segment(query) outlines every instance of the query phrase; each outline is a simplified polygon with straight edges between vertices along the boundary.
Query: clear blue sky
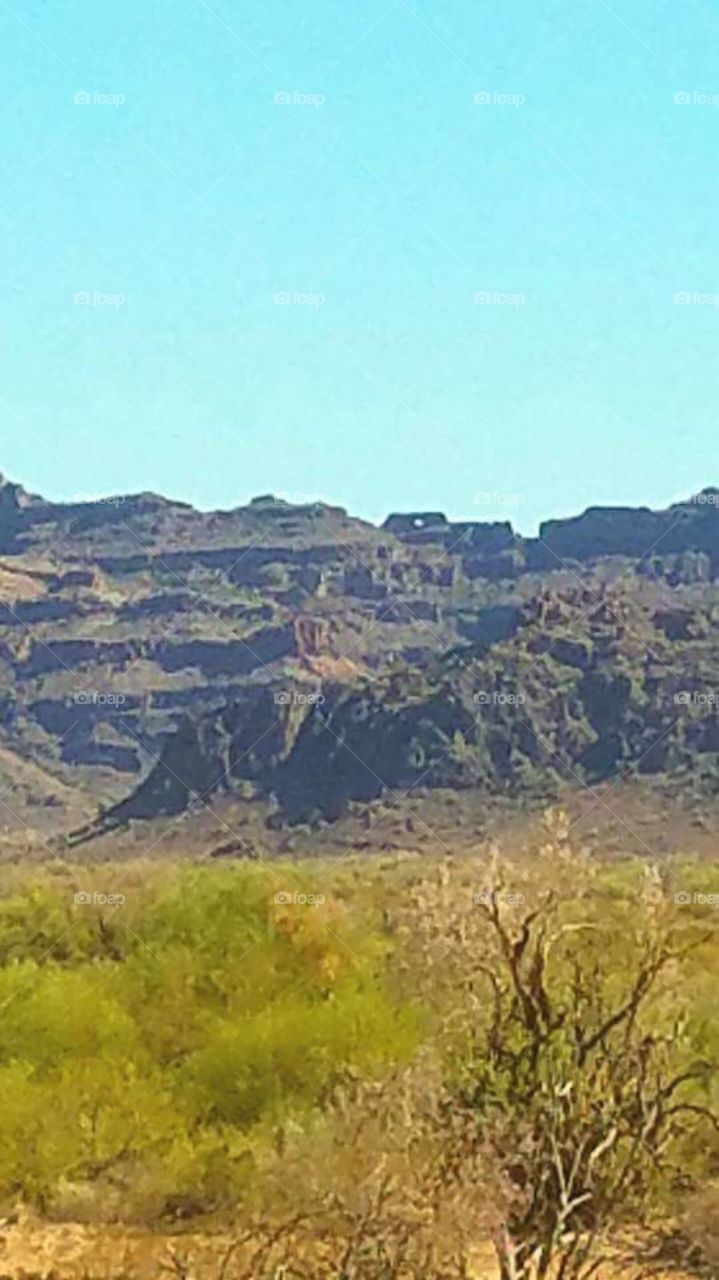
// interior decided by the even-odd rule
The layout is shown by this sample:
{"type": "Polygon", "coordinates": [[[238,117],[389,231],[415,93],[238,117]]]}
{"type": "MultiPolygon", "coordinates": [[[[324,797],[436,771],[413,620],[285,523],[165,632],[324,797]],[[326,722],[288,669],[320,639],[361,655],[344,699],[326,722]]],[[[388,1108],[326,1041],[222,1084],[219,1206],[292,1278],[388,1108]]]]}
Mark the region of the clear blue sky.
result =
{"type": "Polygon", "coordinates": [[[0,0],[2,345],[0,470],[55,499],[152,489],[208,507],[238,505],[259,491],[326,498],[374,519],[394,508],[440,508],[459,518],[511,518],[528,533],[547,515],[569,514],[592,503],[661,503],[716,481],[719,308],[717,213],[719,199],[719,12],[703,0],[552,0],[409,0],[209,0],[0,0]]]}

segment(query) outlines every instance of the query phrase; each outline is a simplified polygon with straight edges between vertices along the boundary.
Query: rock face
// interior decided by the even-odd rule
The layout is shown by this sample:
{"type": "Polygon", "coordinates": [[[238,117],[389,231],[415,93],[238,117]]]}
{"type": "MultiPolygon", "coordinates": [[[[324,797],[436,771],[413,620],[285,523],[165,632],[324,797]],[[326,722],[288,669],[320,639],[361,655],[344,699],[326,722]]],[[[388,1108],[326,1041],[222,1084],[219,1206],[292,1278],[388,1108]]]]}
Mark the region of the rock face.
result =
{"type": "Polygon", "coordinates": [[[470,548],[481,556],[513,551],[519,556],[524,568],[552,568],[557,558],[588,563],[607,556],[635,557],[647,562],[655,552],[659,558],[680,553],[704,553],[713,558],[715,573],[719,549],[719,489],[707,488],[690,499],[664,510],[653,511],[648,508],[611,507],[590,507],[581,515],[565,519],[548,520],[540,525],[539,537],[524,539],[513,532],[510,522],[450,522],[443,513],[417,512],[390,515],[382,527],[406,542],[420,544],[428,542],[441,543],[448,549],[461,543],[463,551],[470,548]]]}
{"type": "Polygon", "coordinates": [[[431,668],[402,670],[349,684],[324,684],[315,690],[258,688],[176,730],[147,779],[104,819],[105,827],[133,818],[179,813],[245,781],[276,802],[276,821],[287,824],[337,820],[351,803],[403,796],[417,787],[482,788],[489,793],[551,795],[561,781],[593,784],[626,773],[702,772],[714,786],[719,778],[719,642],[714,638],[708,615],[699,610],[651,611],[626,591],[591,587],[544,591],[521,607],[514,631],[499,643],[442,655],[431,668]]]}
{"type": "Polygon", "coordinates": [[[48,502],[3,479],[0,492],[0,752],[35,769],[36,802],[31,788],[6,795],[0,823],[42,821],[55,785],[61,810],[69,793],[83,797],[89,812],[99,804],[116,821],[182,811],[200,795],[248,780],[275,803],[280,820],[334,815],[351,801],[419,785],[542,786],[563,769],[588,777],[606,776],[642,755],[642,768],[682,767],[690,754],[709,759],[716,735],[699,702],[654,746],[671,697],[661,662],[683,675],[688,691],[719,687],[713,643],[719,609],[719,490],[708,490],[664,511],[591,508],[579,517],[545,522],[538,539],[521,538],[507,522],[456,522],[439,512],[394,513],[379,529],[323,502],[293,505],[269,494],[235,510],[205,513],[150,493],[66,505],[48,502]],[[502,700],[524,676],[524,704],[502,700]],[[621,575],[624,591],[615,600],[605,583],[621,575]],[[537,737],[551,745],[554,756],[538,751],[537,737]]]}
{"type": "Polygon", "coordinates": [[[664,511],[652,511],[647,508],[589,508],[581,516],[564,520],[550,520],[540,525],[540,542],[558,556],[582,561],[617,555],[648,559],[655,553],[660,556],[681,552],[707,552],[713,558],[715,572],[719,555],[719,491],[715,489],[706,489],[687,502],[677,504],[664,511]]]}
{"type": "Polygon", "coordinates": [[[42,500],[29,494],[18,484],[14,484],[8,480],[0,472],[0,553],[7,546],[11,546],[22,525],[23,513],[29,508],[45,506],[42,500]]]}
{"type": "Polygon", "coordinates": [[[392,513],[384,522],[382,528],[389,533],[401,535],[411,534],[420,531],[434,531],[440,534],[447,528],[449,522],[444,514],[439,512],[413,512],[409,513],[392,513]]]}

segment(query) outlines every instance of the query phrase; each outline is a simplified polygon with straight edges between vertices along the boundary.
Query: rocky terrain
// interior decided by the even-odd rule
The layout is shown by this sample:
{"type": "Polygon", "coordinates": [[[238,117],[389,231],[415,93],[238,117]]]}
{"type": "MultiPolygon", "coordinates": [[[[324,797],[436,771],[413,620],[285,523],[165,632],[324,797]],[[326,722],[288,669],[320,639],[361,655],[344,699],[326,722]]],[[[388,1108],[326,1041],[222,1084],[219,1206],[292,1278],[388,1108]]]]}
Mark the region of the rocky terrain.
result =
{"type": "Polygon", "coordinates": [[[4,480],[0,490],[0,836],[30,829],[80,842],[105,831],[182,814],[230,795],[261,807],[268,828],[333,822],[353,807],[426,789],[514,796],[549,796],[561,785],[600,782],[631,774],[687,778],[711,791],[719,773],[719,648],[715,637],[719,605],[719,491],[710,489],[664,511],[592,508],[574,519],[546,521],[536,538],[523,538],[507,523],[450,522],[440,512],[391,514],[380,529],[323,503],[294,506],[267,495],[232,511],[205,513],[155,495],[116,496],[94,502],[54,505],[4,480]]]}

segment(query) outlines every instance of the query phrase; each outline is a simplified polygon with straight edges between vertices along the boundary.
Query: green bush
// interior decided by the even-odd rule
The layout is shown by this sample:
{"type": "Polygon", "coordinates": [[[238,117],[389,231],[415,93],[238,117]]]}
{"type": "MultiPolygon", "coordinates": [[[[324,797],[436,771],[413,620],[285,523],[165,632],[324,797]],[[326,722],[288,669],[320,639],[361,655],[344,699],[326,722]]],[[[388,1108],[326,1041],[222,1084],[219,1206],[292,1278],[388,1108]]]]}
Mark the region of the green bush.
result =
{"type": "MultiPolygon", "coordinates": [[[[256,1134],[289,1115],[311,1111],[343,1073],[379,1070],[386,1063],[412,1055],[419,1027],[413,1010],[397,1008],[382,973],[385,944],[371,922],[336,905],[275,902],[275,894],[299,874],[244,866],[168,872],[125,887],[126,902],[118,908],[74,903],[71,878],[44,875],[0,901],[0,1086],[4,1103],[0,1117],[0,1197],[23,1196],[51,1208],[57,1188],[105,1179],[108,1185],[148,1184],[143,1213],[151,1203],[158,1213],[186,1197],[202,1209],[242,1192],[256,1134]]],[[[84,884],[102,873],[83,873],[84,884]]]]}

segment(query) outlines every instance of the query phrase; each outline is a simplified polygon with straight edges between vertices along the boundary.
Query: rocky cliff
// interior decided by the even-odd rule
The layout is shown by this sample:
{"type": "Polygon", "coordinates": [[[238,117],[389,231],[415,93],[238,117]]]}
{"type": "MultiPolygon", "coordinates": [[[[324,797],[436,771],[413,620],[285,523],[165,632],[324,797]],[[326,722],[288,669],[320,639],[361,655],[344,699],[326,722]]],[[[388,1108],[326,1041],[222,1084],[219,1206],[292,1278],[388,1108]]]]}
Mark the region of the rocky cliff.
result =
{"type": "Polygon", "coordinates": [[[556,774],[590,779],[628,768],[676,769],[715,752],[713,703],[674,704],[675,693],[710,693],[719,680],[713,644],[719,568],[719,490],[710,490],[664,511],[591,508],[579,517],[545,522],[537,538],[521,538],[508,523],[452,522],[439,512],[394,513],[379,529],[323,502],[293,506],[269,495],[234,510],[205,513],[149,493],[67,505],[50,503],[5,480],[0,485],[0,750],[8,786],[0,800],[0,826],[33,825],[54,830],[66,817],[91,819],[99,806],[115,822],[180,811],[205,794],[250,782],[275,805],[279,821],[335,816],[349,802],[421,784],[497,788],[548,786],[556,774]]]}

